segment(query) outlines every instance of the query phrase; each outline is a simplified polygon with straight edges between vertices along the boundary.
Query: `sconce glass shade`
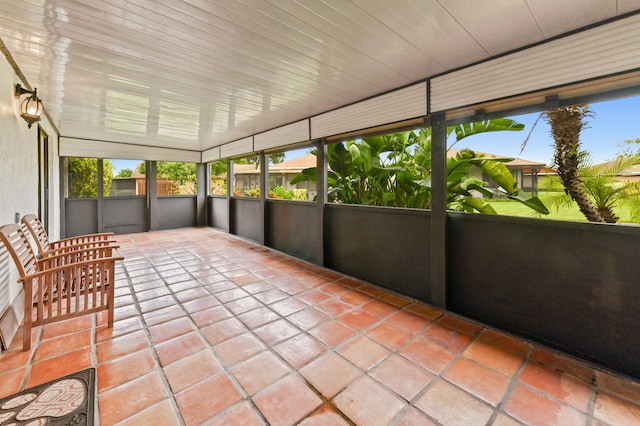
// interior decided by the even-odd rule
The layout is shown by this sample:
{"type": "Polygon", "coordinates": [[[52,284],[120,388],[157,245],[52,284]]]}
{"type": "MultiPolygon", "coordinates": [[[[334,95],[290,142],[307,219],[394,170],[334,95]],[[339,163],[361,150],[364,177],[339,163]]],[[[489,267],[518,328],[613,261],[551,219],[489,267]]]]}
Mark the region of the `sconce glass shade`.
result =
{"type": "Polygon", "coordinates": [[[25,100],[21,103],[20,110],[21,116],[28,124],[28,128],[31,128],[32,124],[40,121],[44,108],[42,102],[37,96],[37,89],[30,91],[23,88],[18,84],[16,86],[16,96],[18,97],[23,94],[27,93],[31,95],[24,99],[25,100]]]}

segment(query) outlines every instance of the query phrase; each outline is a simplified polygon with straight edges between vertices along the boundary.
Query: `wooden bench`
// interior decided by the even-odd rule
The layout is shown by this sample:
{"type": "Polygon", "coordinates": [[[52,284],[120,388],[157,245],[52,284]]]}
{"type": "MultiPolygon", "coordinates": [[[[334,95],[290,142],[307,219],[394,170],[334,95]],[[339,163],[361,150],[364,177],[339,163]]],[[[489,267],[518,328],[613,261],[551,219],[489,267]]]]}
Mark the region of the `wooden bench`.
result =
{"type": "Polygon", "coordinates": [[[117,248],[115,240],[113,238],[114,233],[108,233],[88,234],[62,239],[55,241],[50,241],[48,234],[38,217],[34,214],[29,214],[22,217],[21,222],[23,226],[31,235],[38,249],[39,255],[44,258],[48,253],[53,254],[62,252],[66,249],[71,250],[76,250],[80,248],[101,247],[112,247],[117,248]]]}
{"type": "Polygon", "coordinates": [[[31,349],[31,328],[33,327],[104,310],[108,312],[108,328],[113,326],[115,272],[115,262],[124,259],[113,255],[113,247],[90,247],[85,244],[75,245],[70,244],[56,251],[49,250],[44,258],[38,259],[26,235],[19,224],[10,224],[0,227],[0,239],[16,264],[25,295],[23,350],[31,349]]]}

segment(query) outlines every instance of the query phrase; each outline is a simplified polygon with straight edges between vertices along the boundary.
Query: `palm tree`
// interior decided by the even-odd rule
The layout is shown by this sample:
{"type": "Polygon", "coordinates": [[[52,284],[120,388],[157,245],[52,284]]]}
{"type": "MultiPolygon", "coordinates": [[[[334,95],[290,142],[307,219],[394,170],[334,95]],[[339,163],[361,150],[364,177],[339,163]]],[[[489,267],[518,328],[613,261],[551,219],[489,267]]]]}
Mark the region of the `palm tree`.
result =
{"type": "MultiPolygon", "coordinates": [[[[586,125],[585,118],[593,116],[587,103],[574,105],[549,109],[544,113],[545,119],[550,125],[555,144],[554,160],[558,173],[566,194],[574,200],[585,217],[592,222],[616,223],[619,219],[613,209],[618,205],[638,196],[638,185],[619,182],[614,178],[623,170],[633,165],[640,164],[640,156],[620,157],[606,167],[590,165],[588,153],[580,150],[580,134],[586,125]]],[[[564,201],[559,199],[556,204],[564,201]]]]}
{"type": "MultiPolygon", "coordinates": [[[[586,124],[584,119],[592,114],[587,104],[575,105],[550,109],[545,112],[545,119],[550,125],[555,144],[555,150],[554,159],[557,170],[565,190],[578,205],[580,210],[587,219],[592,222],[607,222],[602,214],[592,203],[583,187],[583,183],[579,171],[580,133],[586,124]]],[[[607,212],[607,218],[612,220],[613,212],[607,212]]]]}
{"type": "MultiPolygon", "coordinates": [[[[593,164],[587,152],[583,151],[579,153],[580,166],[579,172],[582,183],[582,188],[597,211],[607,223],[615,223],[620,219],[614,210],[624,206],[630,207],[631,213],[631,220],[636,221],[640,220],[640,209],[638,209],[638,201],[640,197],[640,182],[622,182],[616,179],[626,168],[640,164],[640,154],[629,156],[619,156],[614,160],[601,164],[593,164]]],[[[564,196],[554,197],[546,203],[551,207],[570,207],[574,201],[566,192],[564,196]]],[[[549,189],[562,185],[558,176],[557,186],[553,179],[549,181],[549,189]]]]}

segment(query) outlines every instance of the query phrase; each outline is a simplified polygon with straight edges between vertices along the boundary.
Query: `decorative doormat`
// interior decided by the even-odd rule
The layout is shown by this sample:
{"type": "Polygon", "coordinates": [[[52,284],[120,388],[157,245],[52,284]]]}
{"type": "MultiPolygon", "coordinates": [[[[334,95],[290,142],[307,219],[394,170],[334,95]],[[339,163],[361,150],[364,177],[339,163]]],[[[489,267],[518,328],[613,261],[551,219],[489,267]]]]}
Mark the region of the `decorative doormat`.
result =
{"type": "Polygon", "coordinates": [[[95,376],[95,368],[89,368],[29,389],[0,400],[0,426],[19,425],[37,426],[42,425],[83,425],[90,426],[94,424],[95,376]]]}

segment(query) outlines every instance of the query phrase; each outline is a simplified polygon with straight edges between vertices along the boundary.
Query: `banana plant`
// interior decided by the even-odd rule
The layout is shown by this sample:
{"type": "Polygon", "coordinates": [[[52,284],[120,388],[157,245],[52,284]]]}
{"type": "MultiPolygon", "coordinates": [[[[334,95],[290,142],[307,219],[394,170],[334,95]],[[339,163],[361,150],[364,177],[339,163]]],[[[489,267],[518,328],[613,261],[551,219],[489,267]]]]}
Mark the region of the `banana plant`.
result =
{"type": "MultiPolygon", "coordinates": [[[[368,138],[328,146],[328,200],[341,203],[414,208],[431,208],[431,128],[368,138]]],[[[519,192],[515,179],[504,164],[513,159],[487,157],[465,148],[447,160],[447,208],[452,210],[469,211],[496,214],[495,210],[484,200],[499,195],[516,200],[543,214],[549,214],[548,210],[537,197],[526,198],[519,192]],[[497,183],[498,188],[490,188],[489,183],[475,177],[470,173],[475,166],[497,183]]],[[[480,133],[509,130],[513,131],[522,130],[525,126],[510,119],[495,119],[449,127],[446,133],[456,136],[452,146],[467,137],[480,133]]],[[[317,168],[309,168],[292,180],[292,184],[304,181],[317,181],[317,168]]]]}
{"type": "Polygon", "coordinates": [[[515,179],[504,163],[512,161],[512,158],[503,158],[487,157],[468,149],[463,149],[452,158],[447,158],[447,209],[471,212],[476,211],[488,214],[497,214],[491,205],[485,201],[497,195],[505,197],[521,203],[541,214],[549,214],[549,210],[538,197],[527,197],[520,193],[515,179]],[[489,188],[487,182],[474,177],[470,174],[472,167],[476,167],[498,184],[498,188],[489,188]],[[474,191],[481,194],[482,198],[474,197],[474,191]]]}

